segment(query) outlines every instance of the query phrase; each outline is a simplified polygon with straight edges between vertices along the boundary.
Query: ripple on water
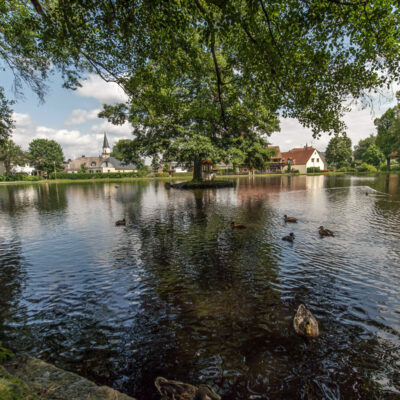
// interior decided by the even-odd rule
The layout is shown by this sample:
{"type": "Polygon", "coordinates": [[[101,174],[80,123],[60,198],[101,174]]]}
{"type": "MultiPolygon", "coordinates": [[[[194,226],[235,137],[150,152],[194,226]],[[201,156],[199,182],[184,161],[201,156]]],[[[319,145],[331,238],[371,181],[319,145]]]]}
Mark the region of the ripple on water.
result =
{"type": "Polygon", "coordinates": [[[116,194],[111,184],[78,184],[50,186],[48,192],[15,187],[4,196],[4,187],[0,189],[0,338],[32,353],[102,383],[110,384],[140,399],[158,398],[153,386],[153,379],[159,375],[194,383],[203,382],[216,386],[225,399],[308,398],[395,398],[400,392],[400,321],[399,273],[400,245],[400,186],[397,179],[386,181],[381,177],[366,180],[335,177],[299,177],[239,179],[236,188],[219,191],[168,191],[158,182],[123,183],[116,194]],[[319,320],[321,335],[316,341],[305,341],[293,333],[292,320],[297,305],[304,302],[319,320]],[[336,237],[320,238],[318,232],[320,224],[334,230],[336,237]],[[284,224],[283,214],[297,216],[299,224],[284,224]],[[293,231],[296,237],[294,244],[282,242],[281,237],[293,231]],[[247,229],[240,231],[230,229],[230,221],[246,224],[247,229]],[[114,227],[115,219],[127,217],[127,227],[114,227]]]}

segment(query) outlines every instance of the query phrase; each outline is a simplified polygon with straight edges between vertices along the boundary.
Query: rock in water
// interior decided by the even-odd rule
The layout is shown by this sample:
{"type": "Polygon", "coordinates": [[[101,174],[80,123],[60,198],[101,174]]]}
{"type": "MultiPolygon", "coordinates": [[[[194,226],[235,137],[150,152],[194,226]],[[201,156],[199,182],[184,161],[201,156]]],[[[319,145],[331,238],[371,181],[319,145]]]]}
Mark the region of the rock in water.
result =
{"type": "Polygon", "coordinates": [[[310,338],[314,338],[319,336],[319,329],[317,320],[305,306],[303,303],[298,308],[298,309],[293,321],[293,325],[296,333],[302,336],[310,338]]]}

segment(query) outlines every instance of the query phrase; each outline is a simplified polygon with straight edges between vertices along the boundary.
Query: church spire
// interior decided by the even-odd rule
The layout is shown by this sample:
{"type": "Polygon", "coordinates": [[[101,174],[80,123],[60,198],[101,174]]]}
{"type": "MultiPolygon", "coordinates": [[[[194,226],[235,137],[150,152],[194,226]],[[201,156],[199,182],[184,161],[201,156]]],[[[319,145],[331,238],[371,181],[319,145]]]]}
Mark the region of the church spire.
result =
{"type": "Polygon", "coordinates": [[[102,155],[103,158],[106,158],[110,156],[111,151],[106,134],[105,132],[104,134],[104,138],[103,142],[102,155]]]}

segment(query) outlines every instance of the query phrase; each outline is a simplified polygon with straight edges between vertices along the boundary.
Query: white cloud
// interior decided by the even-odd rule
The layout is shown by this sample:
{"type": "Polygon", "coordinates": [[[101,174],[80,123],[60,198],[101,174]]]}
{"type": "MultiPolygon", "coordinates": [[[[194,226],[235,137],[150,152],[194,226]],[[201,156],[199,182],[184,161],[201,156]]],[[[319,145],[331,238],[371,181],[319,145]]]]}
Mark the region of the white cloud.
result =
{"type": "Polygon", "coordinates": [[[60,144],[63,149],[64,157],[73,159],[82,155],[92,156],[96,156],[100,154],[103,141],[104,132],[106,131],[111,148],[119,139],[126,138],[131,138],[131,128],[129,124],[121,126],[114,126],[105,121],[100,124],[92,126],[90,130],[84,131],[77,129],[64,129],[66,128],[56,129],[42,125],[38,125],[34,122],[29,114],[14,113],[13,117],[15,121],[15,128],[13,132],[12,139],[26,151],[29,147],[29,143],[33,140],[39,138],[44,138],[54,140],[60,144]]]}
{"type": "Polygon", "coordinates": [[[76,92],[79,96],[85,97],[89,97],[97,99],[101,104],[106,104],[123,103],[128,101],[128,97],[120,86],[119,87],[116,83],[106,82],[98,76],[94,74],[90,74],[87,79],[80,83],[83,85],[77,89],[76,92]]]}
{"type": "Polygon", "coordinates": [[[97,124],[92,126],[90,131],[97,132],[101,132],[111,136],[126,136],[126,138],[131,138],[132,136],[132,126],[127,122],[122,125],[114,125],[107,121],[103,121],[101,124],[97,124]]]}
{"type": "Polygon", "coordinates": [[[94,120],[98,119],[98,114],[100,111],[100,109],[85,110],[83,109],[73,109],[71,113],[67,120],[63,123],[66,125],[76,125],[81,124],[90,120],[94,120]]]}

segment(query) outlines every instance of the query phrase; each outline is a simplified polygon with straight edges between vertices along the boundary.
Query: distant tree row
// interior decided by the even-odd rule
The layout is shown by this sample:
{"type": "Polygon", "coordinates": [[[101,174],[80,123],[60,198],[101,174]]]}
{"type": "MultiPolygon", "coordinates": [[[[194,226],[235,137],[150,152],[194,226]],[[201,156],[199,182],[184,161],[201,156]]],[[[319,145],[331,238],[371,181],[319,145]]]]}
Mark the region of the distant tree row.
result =
{"type": "Polygon", "coordinates": [[[29,163],[34,166],[37,171],[42,174],[44,173],[49,174],[55,170],[59,171],[63,169],[63,152],[61,147],[55,140],[41,139],[34,139],[29,145],[29,149],[27,152],[23,151],[21,147],[15,144],[12,140],[7,138],[0,141],[0,159],[4,164],[5,170],[7,174],[10,174],[13,165],[22,165],[26,163],[29,163]]]}
{"type": "Polygon", "coordinates": [[[391,155],[397,153],[400,158],[400,91],[397,95],[398,103],[395,107],[388,109],[380,118],[376,118],[374,123],[378,132],[376,136],[372,134],[368,137],[359,141],[352,153],[352,140],[345,135],[335,136],[330,140],[326,150],[326,159],[329,164],[339,168],[350,164],[354,158],[355,163],[364,163],[379,167],[382,163],[386,161],[386,170],[390,170],[391,155]]]}

